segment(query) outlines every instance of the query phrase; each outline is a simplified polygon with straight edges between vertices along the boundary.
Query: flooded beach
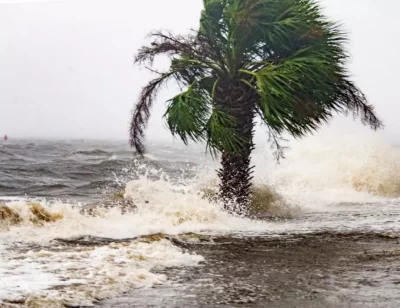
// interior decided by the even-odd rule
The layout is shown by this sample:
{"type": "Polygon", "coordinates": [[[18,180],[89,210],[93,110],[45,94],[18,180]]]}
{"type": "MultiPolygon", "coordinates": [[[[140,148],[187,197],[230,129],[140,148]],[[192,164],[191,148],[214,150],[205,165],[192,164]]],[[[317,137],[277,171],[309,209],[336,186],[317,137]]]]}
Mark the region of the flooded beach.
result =
{"type": "Polygon", "coordinates": [[[161,271],[170,278],[169,284],[151,289],[131,291],[117,299],[105,300],[100,307],[277,307],[397,307],[400,302],[398,287],[400,280],[400,253],[399,236],[360,233],[336,234],[332,232],[270,238],[260,237],[236,238],[214,238],[211,244],[206,240],[201,243],[187,245],[189,250],[203,255],[206,259],[199,266],[185,269],[172,268],[161,271]]]}

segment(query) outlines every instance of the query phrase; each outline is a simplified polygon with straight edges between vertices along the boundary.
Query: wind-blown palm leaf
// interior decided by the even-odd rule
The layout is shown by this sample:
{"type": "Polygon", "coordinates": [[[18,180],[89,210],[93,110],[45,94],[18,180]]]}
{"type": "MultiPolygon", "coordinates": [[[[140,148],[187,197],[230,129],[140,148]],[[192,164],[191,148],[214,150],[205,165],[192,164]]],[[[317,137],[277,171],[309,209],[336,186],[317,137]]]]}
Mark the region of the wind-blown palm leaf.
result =
{"type": "Polygon", "coordinates": [[[217,149],[224,149],[232,153],[238,153],[244,141],[240,136],[234,129],[236,122],[234,118],[225,112],[218,108],[214,108],[210,118],[206,125],[207,135],[207,147],[212,155],[215,157],[217,156],[217,149]]]}
{"type": "Polygon", "coordinates": [[[209,115],[209,107],[207,103],[208,98],[204,92],[193,87],[191,87],[185,92],[178,95],[172,99],[164,116],[166,119],[168,127],[173,135],[178,135],[186,145],[188,143],[189,139],[198,142],[206,139],[205,131],[204,128],[207,122],[209,115]]]}

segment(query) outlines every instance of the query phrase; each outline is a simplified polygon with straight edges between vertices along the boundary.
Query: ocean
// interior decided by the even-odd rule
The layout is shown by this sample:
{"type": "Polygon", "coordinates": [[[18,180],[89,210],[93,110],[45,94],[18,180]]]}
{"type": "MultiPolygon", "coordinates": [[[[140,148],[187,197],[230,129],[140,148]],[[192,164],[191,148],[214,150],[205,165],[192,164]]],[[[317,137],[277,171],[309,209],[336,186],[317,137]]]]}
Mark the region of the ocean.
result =
{"type": "MultiPolygon", "coordinates": [[[[277,165],[268,147],[262,146],[256,150],[252,158],[256,168],[254,183],[262,202],[268,202],[269,213],[275,219],[257,220],[229,215],[220,206],[204,198],[204,190],[217,188],[216,170],[218,166],[201,147],[185,147],[179,144],[150,143],[145,158],[136,157],[125,142],[77,140],[48,141],[44,140],[14,140],[0,144],[0,210],[0,268],[0,307],[237,307],[267,307],[293,307],[298,299],[299,307],[314,307],[291,293],[291,302],[285,306],[278,300],[260,296],[268,291],[256,289],[269,282],[267,278],[244,276],[238,282],[235,266],[222,272],[224,261],[237,262],[240,258],[231,258],[232,250],[222,253],[226,247],[236,247],[253,255],[260,246],[265,253],[273,251],[271,241],[303,238],[317,234],[393,234],[400,233],[400,149],[377,138],[331,138],[311,137],[290,146],[285,159],[277,165]],[[82,213],[82,207],[98,204],[117,193],[134,202],[134,209],[124,214],[118,207],[102,208],[94,215],[82,213]],[[231,278],[229,283],[220,281],[225,276],[231,278]],[[235,285],[247,284],[236,290],[235,285]],[[200,278],[207,272],[207,278],[200,278]]],[[[325,307],[346,307],[329,300],[336,293],[326,287],[320,299],[325,307]]],[[[385,307],[397,307],[400,297],[394,292],[386,296],[385,307]]],[[[372,300],[363,292],[349,307],[359,307],[372,300]]],[[[390,289],[385,279],[378,290],[390,289]]],[[[253,259],[268,265],[260,254],[253,259]]],[[[345,291],[347,304],[354,293],[345,291]]],[[[399,272],[391,283],[394,291],[399,272]]],[[[349,280],[346,291],[355,282],[349,280]]],[[[243,271],[247,273],[251,270],[244,266],[243,271]]]]}

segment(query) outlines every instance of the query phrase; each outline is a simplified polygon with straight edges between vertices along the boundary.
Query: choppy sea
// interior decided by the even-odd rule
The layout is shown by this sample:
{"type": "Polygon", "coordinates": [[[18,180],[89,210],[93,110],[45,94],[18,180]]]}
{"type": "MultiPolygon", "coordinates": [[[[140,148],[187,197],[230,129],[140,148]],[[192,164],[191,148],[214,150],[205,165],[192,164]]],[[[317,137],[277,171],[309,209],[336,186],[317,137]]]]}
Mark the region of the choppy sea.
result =
{"type": "Polygon", "coordinates": [[[328,139],[312,137],[292,145],[288,150],[286,159],[277,165],[267,147],[258,148],[252,157],[256,168],[254,183],[259,190],[279,195],[273,208],[286,219],[259,221],[232,216],[224,212],[218,204],[211,203],[202,197],[205,187],[216,188],[217,182],[215,170],[219,166],[199,147],[185,147],[178,144],[153,143],[148,145],[148,153],[143,159],[134,155],[126,142],[75,140],[50,141],[46,140],[14,140],[0,144],[0,207],[9,209],[17,219],[10,220],[8,214],[0,211],[0,248],[0,307],[64,307],[81,307],[97,305],[104,299],[116,297],[133,289],[146,289],[170,284],[168,277],[160,269],[173,267],[182,269],[207,265],[207,258],[200,253],[186,250],[167,237],[192,234],[189,240],[198,241],[200,235],[240,238],[259,236],[273,238],[295,234],[311,234],[317,232],[400,232],[400,149],[375,138],[367,139],[328,139]],[[134,211],[122,214],[118,208],[104,209],[95,216],[81,214],[81,207],[90,204],[99,204],[108,197],[121,191],[127,199],[131,199],[136,207],[134,211]],[[89,245],[79,242],[67,246],[63,240],[83,237],[107,240],[89,245]],[[43,214],[54,218],[39,221],[32,207],[43,214]],[[157,233],[156,237],[145,237],[157,233]]]}

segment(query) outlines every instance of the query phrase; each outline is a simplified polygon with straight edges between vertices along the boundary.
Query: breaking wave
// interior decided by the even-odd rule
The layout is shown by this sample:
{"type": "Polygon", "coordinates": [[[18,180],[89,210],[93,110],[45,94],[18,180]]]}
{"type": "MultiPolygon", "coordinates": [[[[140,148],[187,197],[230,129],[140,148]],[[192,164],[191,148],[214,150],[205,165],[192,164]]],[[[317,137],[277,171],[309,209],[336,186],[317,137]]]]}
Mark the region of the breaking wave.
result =
{"type": "MultiPolygon", "coordinates": [[[[152,272],[152,268],[174,266],[197,266],[203,257],[186,251],[169,240],[166,235],[180,237],[185,234],[231,234],[245,231],[258,233],[268,229],[270,223],[232,216],[222,210],[218,204],[210,202],[204,195],[202,189],[207,185],[215,187],[214,182],[207,177],[202,178],[202,174],[210,174],[205,170],[197,173],[198,177],[185,179],[184,175],[173,180],[162,170],[143,165],[136,165],[137,179],[128,182],[123,193],[114,194],[116,198],[133,201],[134,209],[123,214],[120,207],[98,207],[95,214],[86,211],[82,212],[83,205],[43,199],[29,200],[16,198],[6,201],[0,207],[0,275],[1,279],[0,302],[29,303],[33,302],[37,305],[56,307],[66,304],[70,306],[90,306],[98,300],[115,296],[132,288],[148,287],[166,282],[166,276],[152,272]],[[74,246],[62,245],[61,240],[79,238],[83,236],[108,239],[101,245],[79,245],[74,246]]],[[[267,191],[259,196],[273,196],[272,192],[267,191]]],[[[196,240],[198,235],[193,235],[185,240],[196,240]]],[[[274,195],[273,202],[281,202],[274,195]]]]}
{"type": "Polygon", "coordinates": [[[89,306],[99,300],[115,296],[132,288],[149,287],[167,282],[166,276],[157,273],[154,269],[171,266],[196,266],[203,261],[203,257],[187,251],[170,240],[171,235],[180,238],[184,234],[191,233],[190,240],[197,240],[198,234],[241,236],[252,234],[266,234],[275,236],[292,232],[313,232],[317,230],[379,230],[384,227],[398,229],[398,224],[393,218],[389,220],[371,215],[378,209],[393,205],[398,208],[396,198],[400,196],[399,149],[376,139],[336,140],[331,138],[311,137],[291,146],[287,153],[287,159],[276,165],[267,150],[256,152],[252,160],[257,165],[252,196],[254,217],[269,219],[273,217],[298,218],[294,220],[254,220],[229,215],[216,203],[209,201],[218,184],[215,178],[215,164],[208,162],[205,167],[191,165],[182,171],[182,164],[170,165],[163,169],[152,161],[144,161],[145,165],[136,164],[134,168],[125,171],[138,174],[126,174],[126,178],[116,178],[119,187],[125,185],[125,190],[117,196],[134,203],[134,210],[122,214],[120,207],[100,207],[96,216],[82,213],[82,204],[40,199],[9,197],[0,197],[0,249],[0,302],[8,303],[35,304],[42,307],[89,306]],[[348,214],[354,204],[367,210],[366,221],[350,220],[348,214]],[[329,208],[336,212],[324,217],[306,215],[310,208],[314,211],[323,211],[329,208]],[[336,205],[350,202],[345,216],[336,205]],[[88,243],[72,245],[73,239],[89,238],[88,243]],[[90,243],[95,238],[108,239],[102,244],[90,243]]]}
{"type": "Polygon", "coordinates": [[[100,156],[109,155],[110,153],[106,151],[98,149],[93,149],[95,150],[79,151],[72,153],[74,154],[81,155],[96,156],[100,156]]]}

